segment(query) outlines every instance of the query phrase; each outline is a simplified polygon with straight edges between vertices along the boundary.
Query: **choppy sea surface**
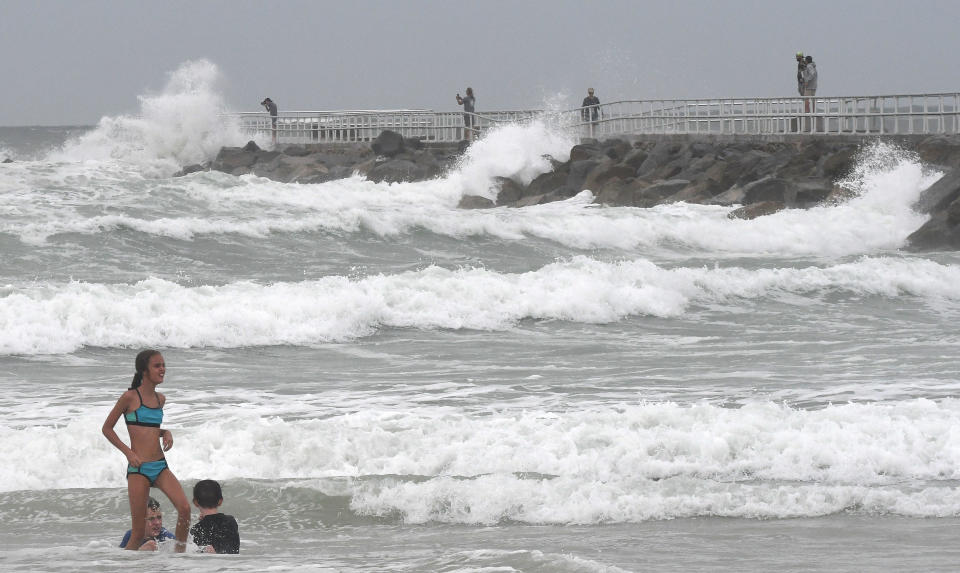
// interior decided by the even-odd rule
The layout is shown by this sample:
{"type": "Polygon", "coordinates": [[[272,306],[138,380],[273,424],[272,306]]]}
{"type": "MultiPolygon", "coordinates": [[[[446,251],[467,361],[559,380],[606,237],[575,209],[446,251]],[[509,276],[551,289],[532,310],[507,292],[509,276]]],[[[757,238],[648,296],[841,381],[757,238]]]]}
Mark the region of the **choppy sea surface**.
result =
{"type": "MultiPolygon", "coordinates": [[[[745,220],[728,220],[729,207],[675,204],[646,209],[599,207],[588,191],[565,202],[517,209],[460,210],[455,207],[463,194],[492,194],[497,175],[529,180],[569,153],[574,137],[537,123],[488,131],[444,177],[421,183],[377,184],[358,177],[313,186],[211,172],[172,177],[176,169],[246,140],[221,119],[215,67],[201,60],[180,67],[161,94],[143,97],[137,117],[107,117],[89,128],[0,128],[0,192],[0,569],[7,571],[429,571],[466,572],[769,571],[952,571],[960,559],[960,365],[960,255],[953,252],[909,253],[904,239],[926,220],[911,205],[942,174],[901,149],[865,142],[856,169],[839,183],[856,193],[845,203],[745,220]],[[116,547],[129,524],[123,456],[100,435],[102,420],[132,378],[134,354],[143,347],[160,348],[167,362],[165,423],[176,439],[166,459],[189,493],[197,479],[214,478],[224,483],[224,507],[240,523],[241,554],[230,556],[125,553],[116,547]]],[[[173,507],[157,492],[172,528],[173,507]]]]}

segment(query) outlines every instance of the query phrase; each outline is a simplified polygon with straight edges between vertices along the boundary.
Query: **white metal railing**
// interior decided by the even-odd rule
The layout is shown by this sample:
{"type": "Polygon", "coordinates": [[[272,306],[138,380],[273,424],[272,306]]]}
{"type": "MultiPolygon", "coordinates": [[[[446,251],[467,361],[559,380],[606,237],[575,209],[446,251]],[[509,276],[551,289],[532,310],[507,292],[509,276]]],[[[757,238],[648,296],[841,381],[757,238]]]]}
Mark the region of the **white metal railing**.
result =
{"type": "Polygon", "coordinates": [[[740,99],[658,100],[626,101],[603,105],[599,121],[583,125],[596,137],[636,133],[712,134],[719,135],[815,134],[830,135],[883,135],[960,133],[960,93],[877,96],[740,99]]]}
{"type": "Polygon", "coordinates": [[[466,114],[462,112],[436,112],[428,110],[351,110],[347,111],[299,111],[279,113],[275,121],[264,112],[238,114],[241,130],[248,134],[276,134],[278,142],[287,143],[330,143],[371,142],[384,130],[393,130],[408,138],[418,138],[428,141],[457,141],[468,138],[469,133],[465,133],[465,115],[472,116],[472,129],[477,135],[497,124],[512,123],[529,120],[539,115],[540,111],[496,111],[477,114],[466,114]]]}
{"type": "Polygon", "coordinates": [[[413,110],[298,111],[280,113],[275,121],[264,112],[237,114],[244,133],[275,135],[281,143],[310,143],[372,142],[384,129],[395,130],[405,137],[444,142],[465,140],[470,133],[464,129],[464,116],[472,116],[474,136],[498,124],[522,122],[539,117],[563,129],[573,130],[581,137],[605,137],[636,134],[780,135],[795,134],[848,135],[886,135],[960,133],[960,93],[875,96],[763,98],[632,100],[601,104],[597,120],[584,119],[582,108],[557,112],[537,110],[484,112],[475,114],[413,110]]]}

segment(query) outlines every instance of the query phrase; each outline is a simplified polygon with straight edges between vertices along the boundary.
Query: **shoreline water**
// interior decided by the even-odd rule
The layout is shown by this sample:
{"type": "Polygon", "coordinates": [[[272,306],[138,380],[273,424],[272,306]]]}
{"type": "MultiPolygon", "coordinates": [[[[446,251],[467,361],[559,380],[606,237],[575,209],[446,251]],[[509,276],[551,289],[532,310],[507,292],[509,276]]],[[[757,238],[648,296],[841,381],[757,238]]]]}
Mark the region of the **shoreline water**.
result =
{"type": "Polygon", "coordinates": [[[503,569],[582,572],[664,570],[796,571],[949,570],[957,560],[951,535],[958,526],[958,343],[960,260],[956,251],[906,252],[904,238],[926,218],[911,209],[935,177],[934,166],[889,147],[854,163],[856,197],[835,206],[784,209],[755,219],[729,218],[735,207],[677,202],[642,208],[597,205],[588,195],[521,208],[461,209],[461,196],[499,189],[497,176],[530,184],[569,159],[572,143],[530,126],[475,143],[440,177],[420,182],[377,183],[361,176],[305,185],[207,170],[174,179],[152,159],[169,156],[171,137],[139,155],[103,153],[128,145],[94,138],[62,155],[0,166],[0,195],[6,208],[0,235],[0,323],[0,456],[0,569],[32,571],[128,570],[131,557],[171,570],[398,571],[503,569]],[[224,510],[240,521],[241,555],[125,555],[115,546],[128,524],[123,459],[98,432],[105,414],[130,379],[133,357],[141,346],[159,346],[167,361],[165,423],[177,440],[167,459],[186,488],[208,477],[224,483],[224,510]]]}

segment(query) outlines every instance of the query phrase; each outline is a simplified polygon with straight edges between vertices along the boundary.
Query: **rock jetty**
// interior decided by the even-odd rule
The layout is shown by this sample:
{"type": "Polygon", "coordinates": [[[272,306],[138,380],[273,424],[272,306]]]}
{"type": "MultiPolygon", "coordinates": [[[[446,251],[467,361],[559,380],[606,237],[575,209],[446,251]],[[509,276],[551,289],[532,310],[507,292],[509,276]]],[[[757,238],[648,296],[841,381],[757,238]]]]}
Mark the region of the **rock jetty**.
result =
{"type": "MultiPolygon", "coordinates": [[[[553,169],[524,184],[509,178],[498,178],[496,199],[465,195],[460,204],[461,208],[523,207],[567,199],[587,189],[593,192],[596,203],[612,206],[648,207],[675,202],[738,206],[727,216],[746,219],[768,215],[783,209],[801,209],[849,198],[850,191],[835,184],[850,172],[868,139],[832,136],[757,137],[648,135],[623,139],[589,140],[572,147],[568,161],[553,163],[553,169]]],[[[386,130],[371,144],[322,144],[290,145],[271,151],[262,150],[252,142],[241,148],[223,148],[211,164],[185,167],[181,175],[206,168],[238,175],[250,173],[284,182],[318,183],[360,174],[376,182],[420,181],[439,176],[456,163],[466,144],[422,142],[386,130]]],[[[960,137],[952,136],[885,138],[929,166],[944,171],[945,176],[923,193],[916,210],[932,215],[928,222],[909,237],[910,248],[918,250],[960,249],[960,137]]]]}

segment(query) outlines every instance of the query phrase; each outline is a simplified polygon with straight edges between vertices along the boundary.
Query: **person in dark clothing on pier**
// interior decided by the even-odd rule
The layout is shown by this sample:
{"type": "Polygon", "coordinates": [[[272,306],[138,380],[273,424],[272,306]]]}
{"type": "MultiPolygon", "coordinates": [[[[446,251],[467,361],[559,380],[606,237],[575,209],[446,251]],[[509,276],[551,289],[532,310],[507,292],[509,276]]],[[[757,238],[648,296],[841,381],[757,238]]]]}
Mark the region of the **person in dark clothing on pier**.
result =
{"type": "Polygon", "coordinates": [[[475,110],[475,99],[473,91],[471,87],[466,87],[466,96],[461,97],[459,93],[456,96],[457,105],[462,105],[464,109],[464,139],[470,140],[474,137],[476,125],[476,119],[474,114],[475,110]]]}
{"type": "Polygon", "coordinates": [[[278,109],[276,104],[267,96],[261,103],[270,115],[272,122],[272,138],[273,144],[277,144],[277,121],[278,109]]]}
{"type": "Polygon", "coordinates": [[[803,76],[806,63],[802,52],[796,52],[797,70],[797,78],[798,92],[800,96],[804,96],[804,81],[803,76]]]}
{"type": "Polygon", "coordinates": [[[594,88],[590,88],[588,88],[588,96],[583,99],[582,104],[582,118],[584,122],[588,121],[595,122],[599,120],[600,116],[600,99],[594,95],[594,88]]]}

